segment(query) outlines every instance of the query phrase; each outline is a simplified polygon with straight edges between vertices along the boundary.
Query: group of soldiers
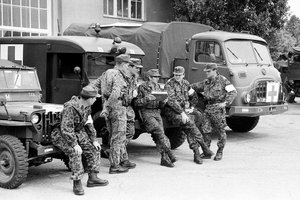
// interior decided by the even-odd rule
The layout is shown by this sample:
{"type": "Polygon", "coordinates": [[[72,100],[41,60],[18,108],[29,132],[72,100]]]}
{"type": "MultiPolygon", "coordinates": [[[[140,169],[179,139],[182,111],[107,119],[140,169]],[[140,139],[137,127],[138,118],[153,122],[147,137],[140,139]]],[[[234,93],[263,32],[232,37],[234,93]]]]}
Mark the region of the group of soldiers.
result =
{"type": "Polygon", "coordinates": [[[137,109],[146,131],[151,134],[161,155],[161,166],[173,167],[177,159],[171,150],[169,138],[165,135],[161,114],[162,111],[169,122],[178,127],[186,134],[190,149],[194,151],[194,162],[202,165],[204,159],[210,159],[214,154],[210,149],[212,132],[218,134],[218,149],[214,158],[217,161],[222,159],[224,146],[226,142],[225,122],[225,106],[231,104],[237,93],[233,85],[223,76],[218,74],[216,63],[208,63],[204,70],[208,78],[198,83],[190,84],[184,77],[185,69],[181,66],[174,67],[174,76],[166,82],[164,88],[167,92],[167,98],[163,100],[157,99],[153,92],[162,92],[159,82],[160,74],[158,69],[151,69],[146,72],[147,81],[137,86],[137,81],[142,67],[140,59],[132,58],[127,54],[121,54],[116,57],[114,68],[107,70],[96,80],[83,88],[79,96],[73,96],[64,106],[61,123],[52,133],[53,144],[60,148],[69,158],[73,182],[73,192],[77,195],[85,194],[80,181],[85,170],[89,175],[87,187],[108,185],[108,181],[97,177],[100,164],[100,146],[96,139],[96,133],[91,116],[91,106],[101,92],[103,107],[101,116],[105,118],[107,128],[109,132],[109,159],[110,163],[109,174],[125,173],[137,166],[128,159],[127,146],[134,135],[135,129],[134,125],[135,119],[135,113],[133,107],[137,109]],[[86,159],[87,163],[84,170],[81,160],[81,153],[86,159]],[[203,101],[206,105],[204,109],[202,105],[203,101]],[[200,146],[203,152],[199,151],[200,146]]]}

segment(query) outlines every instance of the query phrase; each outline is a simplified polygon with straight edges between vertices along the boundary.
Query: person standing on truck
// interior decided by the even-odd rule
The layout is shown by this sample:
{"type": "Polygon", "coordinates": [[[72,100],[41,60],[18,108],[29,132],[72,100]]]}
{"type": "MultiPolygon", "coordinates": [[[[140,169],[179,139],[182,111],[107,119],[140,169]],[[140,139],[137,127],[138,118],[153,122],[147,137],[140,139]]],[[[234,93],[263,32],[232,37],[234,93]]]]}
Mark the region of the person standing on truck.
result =
{"type": "MultiPolygon", "coordinates": [[[[224,146],[225,146],[227,136],[225,131],[226,123],[226,119],[225,117],[226,113],[225,106],[229,106],[237,95],[237,92],[235,88],[228,79],[218,73],[217,69],[217,65],[214,63],[207,63],[204,69],[207,79],[193,84],[191,86],[197,93],[203,95],[206,102],[205,115],[208,119],[212,127],[212,132],[218,133],[218,144],[217,142],[218,149],[215,157],[214,158],[215,161],[218,161],[222,159],[224,146]]],[[[210,146],[211,140],[211,133],[203,132],[204,138],[207,145],[210,146]]],[[[211,158],[211,156],[203,155],[202,154],[202,158],[211,158]]]]}
{"type": "Polygon", "coordinates": [[[212,156],[213,152],[207,147],[203,139],[203,137],[192,118],[187,114],[193,114],[193,108],[191,108],[189,101],[189,95],[190,85],[188,81],[184,79],[184,75],[185,69],[181,66],[176,66],[173,71],[174,76],[166,82],[165,87],[168,93],[168,99],[166,104],[164,108],[164,114],[167,118],[170,123],[174,125],[180,126],[182,130],[187,136],[190,149],[192,149],[194,153],[194,162],[198,164],[202,164],[203,162],[199,150],[200,145],[204,154],[208,156],[212,156]]]}
{"type": "Polygon", "coordinates": [[[116,66],[112,69],[108,69],[103,75],[101,82],[101,89],[102,97],[104,101],[103,108],[104,108],[101,116],[105,117],[106,121],[107,128],[109,132],[109,136],[110,150],[109,155],[110,165],[109,174],[115,174],[128,172],[128,168],[129,169],[135,168],[136,164],[129,161],[126,146],[127,115],[127,108],[130,103],[128,99],[129,89],[129,79],[131,78],[131,74],[129,70],[129,64],[133,64],[130,60],[130,56],[126,54],[121,54],[116,57],[116,66]]]}
{"type": "Polygon", "coordinates": [[[81,182],[84,172],[82,161],[82,154],[86,159],[87,164],[85,169],[89,174],[87,183],[87,187],[104,186],[108,184],[108,180],[103,180],[97,177],[97,173],[99,173],[100,161],[100,145],[96,139],[96,131],[94,128],[91,116],[91,106],[99,95],[97,91],[93,87],[87,86],[82,89],[80,96],[73,96],[69,101],[64,104],[64,108],[62,112],[60,127],[54,128],[51,135],[53,144],[63,151],[69,158],[69,163],[72,173],[71,179],[73,180],[73,192],[77,195],[83,195],[84,193],[81,182]]]}
{"type": "Polygon", "coordinates": [[[134,105],[139,111],[142,122],[147,132],[151,134],[154,139],[156,146],[158,150],[161,154],[161,165],[168,167],[174,167],[174,162],[176,162],[176,158],[171,151],[170,146],[170,142],[166,135],[165,136],[164,130],[163,123],[161,115],[161,111],[160,109],[163,104],[163,102],[158,101],[152,93],[152,91],[158,92],[162,91],[158,83],[160,76],[158,69],[151,69],[146,72],[146,78],[149,80],[144,82],[138,87],[138,95],[136,99],[134,99],[134,105]]]}

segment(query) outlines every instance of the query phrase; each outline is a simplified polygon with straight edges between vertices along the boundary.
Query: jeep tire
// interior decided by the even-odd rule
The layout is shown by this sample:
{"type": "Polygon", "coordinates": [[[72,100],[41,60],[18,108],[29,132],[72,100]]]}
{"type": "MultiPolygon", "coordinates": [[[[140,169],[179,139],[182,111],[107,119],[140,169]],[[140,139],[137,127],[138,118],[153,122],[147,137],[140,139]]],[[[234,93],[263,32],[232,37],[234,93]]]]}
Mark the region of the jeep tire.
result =
{"type": "Polygon", "coordinates": [[[186,136],[184,132],[179,128],[177,127],[173,127],[175,128],[166,128],[165,131],[166,136],[169,138],[171,146],[171,149],[175,149],[182,145],[184,142],[186,138],[186,136]]]}
{"type": "Polygon", "coordinates": [[[1,136],[0,137],[0,187],[11,189],[17,188],[19,186],[24,182],[27,177],[28,171],[28,158],[27,153],[23,145],[19,139],[13,136],[9,135],[3,135],[1,136]]]}

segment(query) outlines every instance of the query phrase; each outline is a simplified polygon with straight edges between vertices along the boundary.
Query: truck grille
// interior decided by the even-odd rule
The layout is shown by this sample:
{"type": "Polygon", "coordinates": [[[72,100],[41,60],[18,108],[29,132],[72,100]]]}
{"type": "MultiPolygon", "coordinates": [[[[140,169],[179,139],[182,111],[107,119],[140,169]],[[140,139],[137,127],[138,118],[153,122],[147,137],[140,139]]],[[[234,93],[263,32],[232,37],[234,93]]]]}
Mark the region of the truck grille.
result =
{"type": "MultiPolygon", "coordinates": [[[[275,93],[275,89],[271,87],[271,90],[267,91],[267,85],[269,84],[276,83],[273,81],[260,81],[256,86],[255,90],[252,91],[251,99],[250,103],[268,103],[272,104],[280,102],[283,102],[283,96],[282,87],[281,83],[279,86],[279,90],[276,92],[275,93]]],[[[278,88],[278,85],[277,86],[278,88]]]]}

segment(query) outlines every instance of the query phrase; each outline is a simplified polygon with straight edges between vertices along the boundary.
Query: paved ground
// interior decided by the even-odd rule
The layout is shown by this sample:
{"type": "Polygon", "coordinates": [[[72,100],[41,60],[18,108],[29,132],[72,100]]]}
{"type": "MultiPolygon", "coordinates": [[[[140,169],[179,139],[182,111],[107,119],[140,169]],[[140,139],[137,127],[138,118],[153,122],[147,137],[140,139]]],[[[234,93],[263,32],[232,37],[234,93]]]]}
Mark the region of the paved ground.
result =
{"type": "MultiPolygon", "coordinates": [[[[61,161],[57,160],[48,164],[36,167],[31,167],[27,181],[17,189],[13,190],[0,189],[0,199],[22,200],[49,199],[100,199],[104,200],[115,199],[130,200],[164,199],[181,200],[189,199],[214,200],[218,199],[229,200],[239,200],[243,199],[260,200],[264,199],[283,200],[300,200],[300,128],[299,124],[300,118],[300,103],[290,105],[290,110],[284,114],[262,117],[258,125],[252,132],[245,134],[228,131],[228,140],[223,161],[205,160],[204,165],[197,165],[192,162],[193,154],[186,143],[175,151],[178,161],[175,168],[170,169],[159,165],[159,155],[156,151],[150,136],[146,134],[142,135],[130,145],[129,150],[131,160],[137,163],[137,167],[126,174],[118,175],[108,175],[109,160],[102,160],[101,177],[109,180],[110,184],[106,187],[90,188],[84,187],[86,195],[79,197],[72,194],[72,182],[68,179],[69,173],[61,161]]],[[[212,150],[216,151],[216,138],[214,138],[212,150]]],[[[86,184],[87,177],[85,175],[84,184],[86,184]]]]}

